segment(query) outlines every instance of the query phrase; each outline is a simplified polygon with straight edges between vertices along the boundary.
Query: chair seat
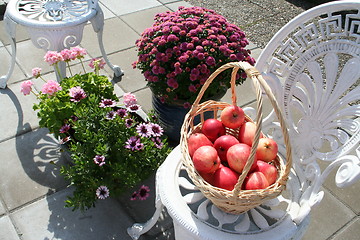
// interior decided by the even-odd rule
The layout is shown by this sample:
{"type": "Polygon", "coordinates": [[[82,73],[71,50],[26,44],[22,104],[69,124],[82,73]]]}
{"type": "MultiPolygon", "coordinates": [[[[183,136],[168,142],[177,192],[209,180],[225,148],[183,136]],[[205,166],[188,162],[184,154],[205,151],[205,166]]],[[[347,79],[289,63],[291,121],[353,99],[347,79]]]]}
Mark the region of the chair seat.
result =
{"type": "Polygon", "coordinates": [[[60,28],[77,25],[87,22],[96,15],[96,10],[94,1],[86,0],[81,0],[73,1],[65,0],[61,1],[57,0],[47,0],[49,1],[35,0],[31,1],[25,0],[18,0],[16,1],[9,1],[7,8],[7,16],[17,23],[28,27],[51,28],[57,27],[60,28]]]}
{"type": "Polygon", "coordinates": [[[299,182],[298,178],[292,174],[287,187],[286,193],[281,196],[243,214],[239,215],[228,214],[220,210],[209,201],[204,196],[192,183],[189,179],[181,161],[182,155],[179,145],[170,154],[158,170],[156,179],[157,193],[160,200],[167,209],[173,220],[175,226],[175,239],[225,239],[229,240],[234,239],[269,239],[300,239],[303,235],[309,223],[309,215],[298,225],[292,221],[291,214],[296,214],[298,210],[298,205],[288,198],[297,198],[294,189],[298,188],[299,182]]]}

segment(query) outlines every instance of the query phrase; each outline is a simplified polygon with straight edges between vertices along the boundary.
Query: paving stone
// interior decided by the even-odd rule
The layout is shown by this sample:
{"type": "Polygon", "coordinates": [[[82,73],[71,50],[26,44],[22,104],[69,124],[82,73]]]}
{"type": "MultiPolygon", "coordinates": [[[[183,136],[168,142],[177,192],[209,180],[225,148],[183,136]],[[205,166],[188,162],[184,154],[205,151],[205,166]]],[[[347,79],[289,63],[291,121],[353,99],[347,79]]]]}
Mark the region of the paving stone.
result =
{"type": "Polygon", "coordinates": [[[171,3],[167,4],[166,3],[166,8],[167,6],[170,10],[174,11],[177,11],[180,6],[187,7],[191,7],[194,6],[189,3],[190,2],[183,1],[178,1],[176,2],[171,3]]]}
{"type": "MultiPolygon", "coordinates": [[[[11,59],[11,55],[6,48],[2,46],[1,48],[0,46],[0,57],[1,61],[0,68],[0,76],[4,76],[7,75],[10,67],[11,59]]],[[[24,80],[26,77],[26,76],[19,67],[17,63],[15,63],[13,72],[7,82],[7,85],[24,80]]]]}
{"type": "MultiPolygon", "coordinates": [[[[134,46],[135,42],[139,35],[119,18],[112,18],[105,21],[103,40],[104,47],[107,53],[109,54],[123,50],[134,46]]],[[[93,57],[100,57],[101,53],[97,39],[97,36],[93,29],[91,25],[86,25],[84,31],[84,36],[82,41],[80,45],[87,50],[89,54],[93,57]]]]}
{"type": "Polygon", "coordinates": [[[0,125],[1,127],[0,142],[38,127],[38,119],[36,114],[32,108],[33,104],[37,101],[35,96],[32,94],[25,96],[20,92],[20,83],[19,83],[9,85],[7,89],[0,89],[0,107],[1,111],[6,114],[0,115],[0,125]]]}
{"type": "Polygon", "coordinates": [[[109,10],[113,12],[118,16],[130,13],[135,12],[154,7],[161,5],[158,1],[154,0],[150,0],[132,1],[130,5],[128,0],[104,0],[100,1],[105,5],[108,6],[109,10]]]}
{"type": "Polygon", "coordinates": [[[127,216],[118,202],[112,198],[98,201],[96,207],[82,213],[81,211],[73,211],[68,208],[64,208],[64,202],[69,194],[71,194],[72,189],[66,189],[51,195],[27,206],[17,211],[12,214],[13,219],[22,235],[23,239],[32,240],[47,239],[58,240],[88,239],[86,240],[109,239],[130,240],[131,238],[127,235],[126,230],[132,224],[132,220],[127,216]]]}
{"type": "Polygon", "coordinates": [[[10,220],[8,216],[2,216],[4,217],[0,217],[0,230],[1,228],[0,235],[0,240],[20,240],[15,229],[10,220]]]}
{"type": "Polygon", "coordinates": [[[168,11],[169,11],[169,9],[163,6],[158,6],[160,7],[156,7],[148,9],[139,12],[129,13],[131,14],[122,15],[121,18],[122,19],[133,28],[134,28],[136,32],[140,35],[145,29],[151,27],[154,22],[154,18],[156,14],[161,13],[168,11]],[[140,18],[143,21],[139,21],[140,18]]]}
{"type": "Polygon", "coordinates": [[[358,240],[359,238],[360,220],[358,216],[354,221],[351,222],[337,233],[332,239],[333,240],[345,240],[343,239],[350,240],[358,240]]]}
{"type": "Polygon", "coordinates": [[[5,214],[6,212],[6,211],[5,207],[1,201],[1,198],[0,200],[0,216],[5,214]]]}
{"type": "Polygon", "coordinates": [[[59,166],[50,163],[53,161],[59,165],[63,164],[65,160],[60,157],[59,146],[55,139],[50,135],[46,129],[37,129],[29,133],[16,137],[4,142],[0,143],[0,151],[4,157],[0,158],[0,190],[4,201],[9,209],[11,210],[58,189],[64,188],[67,184],[59,172],[59,166]]]}
{"type": "MultiPolygon", "coordinates": [[[[16,25],[16,41],[18,42],[26,40],[30,39],[29,38],[28,30],[24,27],[20,25],[16,25]]],[[[6,34],[4,21],[0,21],[0,30],[1,34],[0,35],[0,39],[3,43],[4,45],[8,45],[10,44],[10,40],[7,34],[6,34]]]]}
{"type": "MultiPolygon", "coordinates": [[[[109,58],[112,63],[116,64],[121,67],[121,68],[124,72],[124,77],[123,75],[121,81],[117,83],[126,92],[133,92],[142,88],[146,87],[147,82],[146,82],[144,77],[139,69],[133,69],[132,64],[133,62],[137,60],[137,53],[135,47],[129,49],[109,55],[109,58]]],[[[107,72],[111,71],[109,67],[107,66],[106,65],[107,72]]]]}
{"type": "Polygon", "coordinates": [[[331,193],[324,189],[325,194],[324,198],[320,204],[314,207],[311,212],[311,218],[309,228],[303,238],[303,240],[323,240],[327,239],[335,233],[339,229],[347,223],[356,216],[352,211],[343,204],[336,199],[331,193]]]}

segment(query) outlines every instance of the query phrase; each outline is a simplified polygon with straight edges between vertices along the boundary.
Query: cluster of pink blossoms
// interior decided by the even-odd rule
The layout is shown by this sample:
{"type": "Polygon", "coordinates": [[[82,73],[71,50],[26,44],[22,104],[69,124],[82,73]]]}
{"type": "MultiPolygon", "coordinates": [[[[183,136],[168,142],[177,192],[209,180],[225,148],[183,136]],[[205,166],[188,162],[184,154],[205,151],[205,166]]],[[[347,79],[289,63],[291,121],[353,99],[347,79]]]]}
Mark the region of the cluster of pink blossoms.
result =
{"type": "MultiPolygon", "coordinates": [[[[170,102],[179,99],[186,100],[192,103],[200,89],[212,72],[224,64],[233,61],[246,61],[253,65],[256,61],[249,55],[250,51],[244,48],[249,44],[240,28],[235,25],[230,23],[222,16],[213,11],[199,7],[192,7],[188,8],[180,7],[178,11],[172,12],[160,13],[155,16],[155,22],[152,27],[145,30],[136,42],[138,49],[138,60],[132,64],[141,70],[148,82],[148,85],[157,96],[161,97],[161,101],[170,102]]],[[[230,85],[230,79],[224,77],[215,80],[210,87],[214,89],[224,88],[227,89],[230,85]]],[[[247,76],[242,71],[237,83],[241,83],[247,76]]]]}
{"type": "Polygon", "coordinates": [[[85,49],[79,47],[75,47],[71,49],[65,49],[60,52],[54,51],[48,51],[45,55],[43,60],[51,65],[57,64],[59,62],[63,61],[68,62],[72,60],[78,59],[82,59],[87,53],[85,49]]]}

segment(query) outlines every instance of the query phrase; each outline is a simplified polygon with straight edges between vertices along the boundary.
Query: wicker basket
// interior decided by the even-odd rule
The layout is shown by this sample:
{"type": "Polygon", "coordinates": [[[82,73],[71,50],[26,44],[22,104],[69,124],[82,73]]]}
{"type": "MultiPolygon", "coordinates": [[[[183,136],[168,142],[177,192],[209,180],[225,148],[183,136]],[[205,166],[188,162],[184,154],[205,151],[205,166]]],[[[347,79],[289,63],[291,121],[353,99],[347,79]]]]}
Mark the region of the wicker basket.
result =
{"type": "MultiPolygon", "coordinates": [[[[206,81],[198,95],[192,107],[185,117],[182,127],[180,144],[183,157],[183,162],[186,167],[187,172],[192,181],[205,196],[216,206],[226,212],[234,214],[239,214],[255,207],[270,199],[277,197],[285,187],[292,164],[291,149],[287,128],[284,119],[274,96],[270,88],[257,70],[252,66],[246,62],[232,62],[224,65],[216,70],[206,81]],[[236,75],[239,69],[243,69],[247,75],[253,82],[255,88],[257,100],[257,111],[256,120],[257,126],[254,141],[249,159],[233,190],[231,191],[215,187],[205,181],[195,169],[191,158],[189,154],[187,140],[192,133],[200,132],[204,119],[203,113],[207,111],[213,111],[216,119],[223,108],[230,105],[229,103],[219,102],[211,100],[199,104],[204,93],[215,77],[223,71],[233,67],[231,78],[232,104],[237,105],[235,89],[235,81],[236,75]],[[278,178],[276,182],[265,189],[257,190],[241,190],[241,186],[253,163],[256,150],[259,140],[261,131],[262,113],[262,89],[266,94],[270,101],[279,120],[284,138],[284,142],[286,147],[286,161],[278,155],[273,162],[278,171],[278,178]],[[195,126],[193,118],[200,114],[201,123],[195,126]]],[[[227,129],[227,134],[238,136],[238,129],[227,129]]],[[[245,121],[253,121],[247,115],[245,121]]]]}

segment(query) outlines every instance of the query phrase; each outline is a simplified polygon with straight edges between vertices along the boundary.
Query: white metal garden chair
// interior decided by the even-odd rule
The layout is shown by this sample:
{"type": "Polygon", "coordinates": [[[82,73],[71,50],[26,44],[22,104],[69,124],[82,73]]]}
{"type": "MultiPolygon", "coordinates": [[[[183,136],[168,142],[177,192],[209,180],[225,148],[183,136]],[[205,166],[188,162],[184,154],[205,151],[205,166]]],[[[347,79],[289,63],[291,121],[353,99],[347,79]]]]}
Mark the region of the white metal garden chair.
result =
{"type": "MultiPolygon", "coordinates": [[[[189,180],[182,164],[180,148],[175,148],[158,170],[156,180],[157,192],[155,216],[144,224],[135,224],[127,231],[133,239],[138,239],[140,235],[146,232],[155,224],[164,205],[173,220],[175,232],[175,238],[179,240],[204,239],[209,240],[230,239],[301,239],[309,223],[311,209],[322,200],[324,193],[320,188],[330,172],[337,169],[335,180],[338,187],[346,187],[360,178],[360,104],[360,1],[336,1],[312,8],[299,15],[282,28],[270,41],[257,61],[256,67],[267,81],[280,104],[288,126],[293,152],[293,166],[286,189],[281,196],[240,215],[228,214],[220,210],[204,197],[189,180]]],[[[263,122],[263,131],[278,141],[282,141],[278,123],[275,114],[271,113],[263,122]]]]}
{"type": "MultiPolygon", "coordinates": [[[[12,51],[12,55],[9,69],[6,75],[0,77],[0,88],[5,88],[6,84],[12,73],[14,68],[16,56],[16,25],[19,24],[26,27],[33,43],[37,48],[41,48],[45,50],[60,51],[64,49],[79,45],[82,39],[84,26],[90,21],[94,30],[97,34],[100,49],[103,57],[107,64],[114,72],[115,77],[119,77],[123,75],[123,71],[118,66],[111,64],[107,56],[104,48],[102,39],[104,22],[104,18],[103,13],[98,3],[98,0],[10,0],[7,5],[4,17],[5,31],[9,37],[12,51]]],[[[66,76],[65,64],[60,65],[61,76],[66,76]]]]}

